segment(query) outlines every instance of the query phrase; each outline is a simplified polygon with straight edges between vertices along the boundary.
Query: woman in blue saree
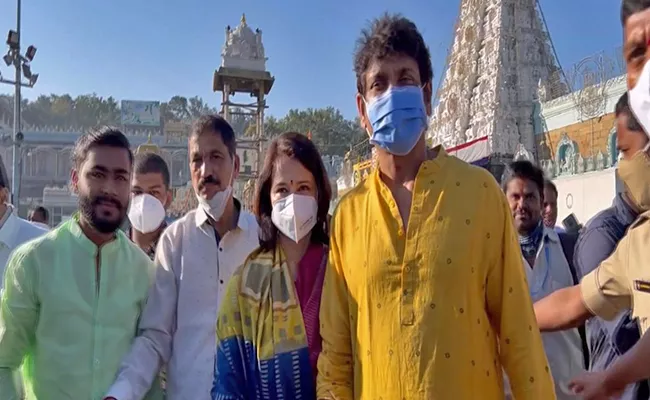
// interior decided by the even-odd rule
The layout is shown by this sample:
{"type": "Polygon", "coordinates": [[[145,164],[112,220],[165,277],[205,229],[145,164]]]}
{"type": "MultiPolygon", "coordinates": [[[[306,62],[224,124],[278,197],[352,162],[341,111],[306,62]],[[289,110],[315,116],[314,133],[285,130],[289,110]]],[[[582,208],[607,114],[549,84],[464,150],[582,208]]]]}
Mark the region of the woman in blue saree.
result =
{"type": "Polygon", "coordinates": [[[273,141],[268,150],[262,172],[257,183],[254,210],[260,222],[260,248],[252,253],[232,277],[228,285],[217,321],[217,351],[212,398],[216,400],[238,400],[315,399],[316,364],[321,348],[319,317],[320,301],[327,258],[328,235],[326,221],[331,195],[331,188],[320,155],[312,142],[306,136],[296,133],[285,133],[273,141]]]}

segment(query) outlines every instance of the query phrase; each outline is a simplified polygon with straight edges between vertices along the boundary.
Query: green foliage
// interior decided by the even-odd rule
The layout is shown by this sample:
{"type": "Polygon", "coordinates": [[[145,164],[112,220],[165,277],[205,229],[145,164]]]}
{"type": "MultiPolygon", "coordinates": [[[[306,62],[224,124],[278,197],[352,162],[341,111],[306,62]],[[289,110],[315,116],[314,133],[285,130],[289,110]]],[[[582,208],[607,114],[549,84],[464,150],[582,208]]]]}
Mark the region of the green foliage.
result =
{"type": "MultiPolygon", "coordinates": [[[[272,138],[282,133],[291,131],[306,134],[311,133],[312,140],[317,146],[322,154],[338,155],[343,156],[354,146],[366,139],[366,135],[360,126],[358,120],[346,120],[339,110],[332,107],[319,109],[308,108],[304,110],[292,109],[283,118],[267,117],[265,123],[265,136],[272,138]]],[[[250,125],[254,128],[247,131],[249,137],[255,133],[254,125],[250,125]]]]}
{"type": "MultiPolygon", "coordinates": [[[[99,125],[120,125],[120,113],[119,102],[112,97],[105,98],[94,94],[81,95],[74,98],[68,94],[60,95],[40,95],[35,101],[22,100],[22,113],[24,124],[36,126],[54,126],[64,128],[88,128],[99,125]]],[[[318,109],[309,108],[304,110],[292,109],[282,119],[270,116],[265,119],[265,137],[272,138],[284,132],[293,131],[305,134],[311,133],[312,139],[322,153],[343,156],[355,145],[363,141],[366,137],[357,120],[346,120],[340,111],[332,107],[318,109]]],[[[161,116],[164,122],[192,121],[202,115],[217,112],[215,108],[211,107],[198,96],[191,97],[173,96],[169,101],[161,103],[161,116]]],[[[238,135],[254,137],[256,130],[254,116],[237,114],[240,110],[232,110],[231,124],[238,135]]],[[[0,94],[0,119],[12,123],[13,115],[13,96],[0,94]]]]}
{"type": "MultiPolygon", "coordinates": [[[[104,98],[95,94],[81,95],[74,98],[67,94],[61,95],[50,94],[52,95],[41,95],[34,101],[22,100],[22,114],[24,123],[28,125],[85,128],[106,124],[111,125],[120,125],[120,105],[113,97],[104,98]]],[[[209,106],[198,96],[188,98],[181,96],[174,96],[167,102],[161,103],[161,116],[163,121],[173,122],[190,121],[204,114],[217,112],[217,110],[209,106]]],[[[13,96],[7,95],[0,95],[0,118],[12,123],[13,117],[13,96]]]]}

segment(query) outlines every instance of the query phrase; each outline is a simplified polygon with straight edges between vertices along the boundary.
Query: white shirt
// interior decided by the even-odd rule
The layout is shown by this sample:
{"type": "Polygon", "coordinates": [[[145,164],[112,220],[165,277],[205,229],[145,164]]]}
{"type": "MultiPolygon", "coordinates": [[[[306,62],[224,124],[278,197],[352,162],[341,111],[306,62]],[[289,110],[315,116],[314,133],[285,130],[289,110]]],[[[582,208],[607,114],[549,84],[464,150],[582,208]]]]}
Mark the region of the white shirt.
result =
{"type": "MultiPolygon", "coordinates": [[[[524,258],[523,262],[533,302],[537,301],[560,289],[574,285],[573,279],[569,265],[565,257],[557,232],[552,228],[544,228],[542,243],[538,251],[534,267],[533,269],[524,258]]],[[[582,343],[577,329],[571,329],[565,331],[542,333],[542,338],[546,354],[555,384],[557,400],[579,399],[572,394],[568,387],[569,382],[584,371],[584,360],[582,352],[582,343]]]]}
{"type": "Polygon", "coordinates": [[[210,400],[213,382],[216,342],[216,323],[219,306],[227,284],[232,274],[259,245],[257,221],[254,216],[242,210],[239,216],[238,227],[230,231],[218,242],[215,233],[204,211],[199,208],[171,224],[160,238],[155,259],[157,266],[156,278],[140,321],[140,331],[129,354],[124,360],[117,378],[107,396],[122,400],[139,400],[143,398],[154,381],[162,364],[167,364],[167,400],[210,400]]]}
{"type": "Polygon", "coordinates": [[[46,233],[46,231],[19,217],[13,206],[7,204],[7,213],[9,213],[4,223],[0,228],[0,289],[3,289],[4,275],[6,265],[13,250],[21,245],[46,233]]]}

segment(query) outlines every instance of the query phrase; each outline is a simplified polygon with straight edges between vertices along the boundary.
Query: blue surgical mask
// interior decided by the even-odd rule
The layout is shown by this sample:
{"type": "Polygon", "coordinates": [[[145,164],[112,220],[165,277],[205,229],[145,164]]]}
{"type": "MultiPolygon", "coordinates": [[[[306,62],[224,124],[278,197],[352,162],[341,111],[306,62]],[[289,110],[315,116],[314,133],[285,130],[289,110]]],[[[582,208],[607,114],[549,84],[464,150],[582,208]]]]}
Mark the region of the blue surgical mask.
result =
{"type": "Polygon", "coordinates": [[[370,143],[381,148],[394,155],[403,156],[411,152],[424,132],[427,126],[427,118],[422,89],[417,86],[405,86],[401,87],[392,87],[366,105],[368,119],[372,127],[372,132],[370,143]]]}

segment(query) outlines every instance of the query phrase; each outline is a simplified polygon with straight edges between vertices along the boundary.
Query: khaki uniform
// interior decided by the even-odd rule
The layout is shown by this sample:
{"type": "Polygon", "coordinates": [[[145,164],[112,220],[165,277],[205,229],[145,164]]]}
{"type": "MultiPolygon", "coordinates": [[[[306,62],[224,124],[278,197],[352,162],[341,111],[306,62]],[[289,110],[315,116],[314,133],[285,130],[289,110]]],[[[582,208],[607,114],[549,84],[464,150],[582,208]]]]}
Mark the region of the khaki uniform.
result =
{"type": "Polygon", "coordinates": [[[638,318],[642,335],[648,329],[650,313],[650,210],[640,215],[638,219],[632,224],[614,252],[610,257],[601,263],[599,267],[584,277],[580,285],[584,303],[589,310],[597,316],[607,320],[613,320],[622,310],[631,309],[634,317],[638,318]]]}

